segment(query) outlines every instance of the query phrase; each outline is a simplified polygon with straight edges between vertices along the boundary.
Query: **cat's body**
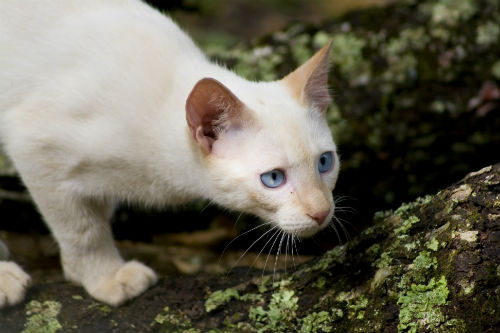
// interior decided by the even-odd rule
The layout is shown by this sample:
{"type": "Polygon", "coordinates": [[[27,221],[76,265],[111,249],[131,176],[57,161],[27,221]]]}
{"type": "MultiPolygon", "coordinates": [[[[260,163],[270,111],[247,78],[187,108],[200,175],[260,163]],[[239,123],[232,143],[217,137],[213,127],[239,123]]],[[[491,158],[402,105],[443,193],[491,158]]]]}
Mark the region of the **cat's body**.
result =
{"type": "MultiPolygon", "coordinates": [[[[139,294],[156,281],[154,272],[138,262],[124,262],[115,248],[108,221],[115,203],[119,201],[137,202],[147,205],[177,205],[196,199],[206,199],[228,208],[252,213],[280,226],[288,232],[307,236],[324,227],[333,213],[332,191],[338,174],[338,156],[323,114],[327,104],[326,71],[328,48],[323,49],[307,63],[281,81],[265,83],[248,82],[229,71],[209,62],[189,38],[171,20],[137,0],[1,0],[0,6],[0,139],[59,244],[66,277],[82,284],[91,295],[110,304],[118,304],[139,294]],[[318,162],[324,152],[331,152],[332,167],[325,171],[318,172],[318,162]],[[277,171],[271,176],[272,188],[266,185],[262,175],[280,169],[285,177],[275,189],[277,171]]],[[[13,262],[0,261],[0,306],[22,300],[29,277],[13,262]]]]}

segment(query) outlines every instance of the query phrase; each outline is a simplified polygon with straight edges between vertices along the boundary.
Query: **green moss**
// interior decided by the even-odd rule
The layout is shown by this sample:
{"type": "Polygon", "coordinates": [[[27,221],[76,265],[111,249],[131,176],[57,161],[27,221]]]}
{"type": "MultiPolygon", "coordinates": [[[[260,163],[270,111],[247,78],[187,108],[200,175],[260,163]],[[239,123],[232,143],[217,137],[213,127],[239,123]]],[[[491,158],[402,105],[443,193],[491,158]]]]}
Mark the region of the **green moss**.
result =
{"type": "Polygon", "coordinates": [[[257,302],[264,302],[264,298],[263,298],[262,294],[250,293],[248,293],[243,295],[238,298],[239,300],[244,302],[249,301],[254,303],[257,302]]]}
{"type": "Polygon", "coordinates": [[[348,300],[347,308],[348,310],[348,318],[351,319],[355,318],[358,319],[364,319],[365,314],[365,310],[368,304],[368,299],[364,296],[363,295],[353,300],[348,300]]]}
{"type": "Polygon", "coordinates": [[[220,306],[225,304],[231,300],[232,299],[239,299],[240,296],[237,290],[231,288],[227,288],[229,289],[216,291],[210,294],[205,302],[205,309],[208,313],[216,309],[220,306]]]}
{"type": "Polygon", "coordinates": [[[331,35],[324,31],[319,30],[313,37],[313,44],[316,48],[320,48],[327,44],[332,39],[331,35]]]}
{"type": "Polygon", "coordinates": [[[302,319],[302,325],[300,331],[306,333],[316,332],[320,330],[325,332],[329,332],[333,329],[331,325],[334,320],[330,313],[326,311],[319,312],[315,312],[311,313],[302,319]]]}
{"type": "Polygon", "coordinates": [[[313,286],[319,289],[324,289],[326,284],[326,280],[325,277],[321,276],[313,283],[313,286]]]}
{"type": "Polygon", "coordinates": [[[498,23],[492,22],[488,22],[484,24],[477,27],[476,38],[476,43],[480,45],[486,46],[494,43],[498,43],[500,36],[500,27],[498,23]]]}
{"type": "Polygon", "coordinates": [[[403,221],[398,227],[394,229],[394,234],[399,236],[404,235],[406,235],[409,230],[413,227],[413,225],[420,221],[420,219],[416,216],[412,215],[403,221]]]}
{"type": "Polygon", "coordinates": [[[33,300],[26,305],[26,309],[27,321],[25,324],[25,329],[21,332],[32,333],[30,332],[45,333],[49,333],[56,332],[63,328],[57,319],[57,317],[61,308],[61,303],[54,301],[45,301],[42,303],[36,300],[33,300]]]}
{"type": "Polygon", "coordinates": [[[292,330],[295,326],[294,322],[296,319],[296,311],[298,307],[298,297],[295,296],[295,291],[285,289],[277,292],[272,295],[271,300],[266,310],[263,306],[250,307],[249,314],[249,318],[258,332],[270,331],[277,332],[286,332],[292,330]]]}
{"type": "Polygon", "coordinates": [[[427,248],[433,251],[437,251],[439,248],[439,241],[435,238],[433,237],[432,239],[425,244],[426,248],[427,248]]]}
{"type": "Polygon", "coordinates": [[[100,303],[94,303],[86,307],[90,310],[96,310],[103,314],[105,316],[109,315],[112,311],[112,310],[108,305],[100,303]]]}
{"type": "Polygon", "coordinates": [[[460,23],[469,20],[477,11],[477,5],[475,0],[438,0],[424,3],[420,8],[425,14],[430,14],[432,23],[445,25],[451,27],[457,26],[460,23]]]}
{"type": "Polygon", "coordinates": [[[189,318],[186,314],[179,312],[172,312],[168,306],[163,309],[163,312],[157,315],[154,319],[150,326],[160,325],[163,331],[172,331],[179,332],[177,331],[188,332],[200,332],[200,330],[193,328],[191,322],[189,318]]]}
{"type": "Polygon", "coordinates": [[[391,58],[396,57],[409,51],[410,50],[418,50],[423,49],[428,42],[429,41],[429,37],[423,27],[418,27],[416,28],[405,28],[399,33],[397,37],[390,39],[382,51],[386,56],[391,58]]]}
{"type": "Polygon", "coordinates": [[[424,206],[431,202],[433,196],[429,195],[424,196],[426,197],[419,197],[412,202],[402,204],[394,213],[394,215],[402,215],[409,211],[413,210],[414,209],[419,206],[424,206]]]}
{"type": "Polygon", "coordinates": [[[419,283],[423,283],[431,270],[437,268],[438,263],[435,257],[430,255],[429,251],[422,251],[414,260],[410,266],[408,272],[403,275],[398,283],[398,288],[401,290],[405,290],[409,288],[412,284],[419,283]]]}
{"type": "Polygon", "coordinates": [[[380,268],[388,267],[390,266],[392,262],[392,258],[390,252],[388,251],[384,252],[383,252],[379,258],[373,264],[375,267],[380,268]]]}
{"type": "Polygon", "coordinates": [[[346,248],[343,244],[343,246],[338,246],[327,252],[320,258],[316,264],[306,270],[307,271],[324,271],[333,263],[343,263],[346,253],[346,248]]]}
{"type": "Polygon", "coordinates": [[[500,59],[493,64],[491,71],[492,75],[497,79],[500,80],[500,59]]]}
{"type": "Polygon", "coordinates": [[[210,54],[212,57],[216,57],[224,59],[236,59],[236,64],[233,66],[236,73],[250,80],[257,80],[270,81],[278,78],[276,67],[283,62],[283,56],[279,49],[274,49],[270,46],[263,46],[247,50],[237,49],[232,52],[225,51],[223,52],[210,54]]]}
{"type": "Polygon", "coordinates": [[[267,275],[263,277],[262,278],[258,284],[257,286],[260,293],[264,293],[268,291],[268,284],[269,286],[272,282],[272,280],[271,276],[267,275]]]}
{"type": "Polygon", "coordinates": [[[420,245],[420,241],[418,240],[404,244],[405,249],[409,252],[413,251],[414,250],[420,245]]]}
{"type": "Polygon", "coordinates": [[[424,328],[431,331],[441,325],[446,320],[441,310],[441,306],[445,305],[449,292],[445,275],[436,281],[434,277],[426,284],[412,284],[410,288],[400,293],[398,297],[397,303],[399,307],[399,316],[398,331],[416,332],[424,328]]]}
{"type": "Polygon", "coordinates": [[[310,34],[302,34],[297,36],[293,39],[293,43],[291,45],[291,51],[294,58],[299,65],[305,62],[313,55],[313,51],[310,46],[311,38],[310,34]]]}
{"type": "Polygon", "coordinates": [[[248,322],[242,321],[243,317],[245,316],[244,314],[240,312],[236,312],[236,313],[230,316],[225,318],[223,323],[224,323],[226,329],[221,330],[221,332],[254,332],[255,328],[251,326],[248,322]]]}
{"type": "Polygon", "coordinates": [[[340,73],[353,85],[366,84],[371,76],[371,70],[369,62],[364,59],[363,54],[363,50],[366,45],[366,41],[363,39],[350,32],[345,33],[338,33],[332,36],[333,43],[332,46],[331,58],[334,65],[338,66],[340,73]]]}

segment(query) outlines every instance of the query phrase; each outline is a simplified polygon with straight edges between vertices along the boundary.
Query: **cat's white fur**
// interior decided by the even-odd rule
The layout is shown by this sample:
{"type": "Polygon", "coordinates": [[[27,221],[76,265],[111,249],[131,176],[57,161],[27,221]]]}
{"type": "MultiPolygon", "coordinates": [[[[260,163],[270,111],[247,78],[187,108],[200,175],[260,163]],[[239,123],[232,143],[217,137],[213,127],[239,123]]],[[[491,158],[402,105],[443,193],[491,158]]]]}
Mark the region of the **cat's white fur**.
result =
{"type": "MultiPolygon", "coordinates": [[[[0,8],[0,133],[4,148],[13,161],[59,245],[65,277],[82,285],[96,299],[115,305],[140,294],[158,279],[152,270],[137,261],[124,262],[114,244],[108,220],[117,201],[138,202],[148,205],[177,205],[196,199],[206,199],[228,208],[255,214],[291,233],[305,236],[313,234],[328,224],[315,221],[314,216],[326,210],[330,221],[334,206],[331,192],[336,182],[339,164],[335,146],[324,117],[328,47],[283,80],[272,82],[250,82],[221,67],[209,62],[191,40],[168,18],[137,0],[1,0],[0,8]],[[274,189],[265,188],[259,175],[276,168],[286,171],[286,184],[274,189]],[[319,157],[325,151],[334,151],[334,167],[328,172],[320,175],[317,165],[319,157]],[[205,108],[217,108],[217,129],[212,133],[206,133],[205,108]],[[203,78],[214,78],[197,87],[199,93],[193,93],[195,85],[203,78]],[[212,90],[220,91],[222,96],[211,97],[212,90]],[[188,125],[190,107],[195,117],[188,125]],[[196,112],[202,112],[201,121],[196,122],[196,112]]],[[[0,260],[0,307],[21,301],[30,278],[14,263],[0,260]]]]}

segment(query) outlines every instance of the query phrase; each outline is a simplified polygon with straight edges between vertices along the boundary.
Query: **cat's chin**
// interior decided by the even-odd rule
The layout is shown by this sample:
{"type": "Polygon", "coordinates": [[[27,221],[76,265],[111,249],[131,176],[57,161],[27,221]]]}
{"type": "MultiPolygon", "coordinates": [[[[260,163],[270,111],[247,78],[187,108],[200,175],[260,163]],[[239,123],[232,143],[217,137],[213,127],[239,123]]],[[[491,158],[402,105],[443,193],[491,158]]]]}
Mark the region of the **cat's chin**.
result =
{"type": "Polygon", "coordinates": [[[307,238],[311,237],[324,228],[316,224],[310,224],[299,225],[295,224],[293,225],[281,224],[280,227],[282,230],[291,235],[296,236],[303,238],[307,238]]]}

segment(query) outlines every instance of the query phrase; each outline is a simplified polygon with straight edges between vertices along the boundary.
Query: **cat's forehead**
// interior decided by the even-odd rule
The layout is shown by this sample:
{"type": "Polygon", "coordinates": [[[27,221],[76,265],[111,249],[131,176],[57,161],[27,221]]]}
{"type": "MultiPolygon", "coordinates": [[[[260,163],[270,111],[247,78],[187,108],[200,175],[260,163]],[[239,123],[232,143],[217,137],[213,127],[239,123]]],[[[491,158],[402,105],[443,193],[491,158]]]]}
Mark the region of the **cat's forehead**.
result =
{"type": "Polygon", "coordinates": [[[279,83],[265,85],[260,94],[252,99],[248,104],[255,116],[263,135],[267,136],[275,144],[285,144],[292,147],[297,146],[297,150],[301,145],[306,150],[314,150],[315,147],[323,148],[334,145],[331,137],[331,133],[327,125],[324,115],[301,104],[279,83]]]}

